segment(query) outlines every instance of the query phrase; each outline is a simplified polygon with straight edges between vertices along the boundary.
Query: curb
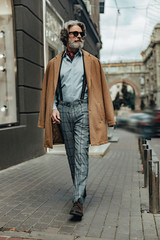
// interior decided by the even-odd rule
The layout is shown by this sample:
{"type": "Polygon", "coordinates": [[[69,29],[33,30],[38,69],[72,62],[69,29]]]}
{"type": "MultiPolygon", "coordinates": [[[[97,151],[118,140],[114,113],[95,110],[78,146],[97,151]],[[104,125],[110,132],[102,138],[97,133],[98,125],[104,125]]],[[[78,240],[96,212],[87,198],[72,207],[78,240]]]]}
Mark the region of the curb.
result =
{"type": "Polygon", "coordinates": [[[60,234],[51,233],[44,232],[40,232],[34,231],[30,233],[19,232],[15,232],[7,231],[5,232],[1,232],[0,235],[0,240],[113,240],[113,238],[95,238],[91,237],[75,236],[60,234]]]}

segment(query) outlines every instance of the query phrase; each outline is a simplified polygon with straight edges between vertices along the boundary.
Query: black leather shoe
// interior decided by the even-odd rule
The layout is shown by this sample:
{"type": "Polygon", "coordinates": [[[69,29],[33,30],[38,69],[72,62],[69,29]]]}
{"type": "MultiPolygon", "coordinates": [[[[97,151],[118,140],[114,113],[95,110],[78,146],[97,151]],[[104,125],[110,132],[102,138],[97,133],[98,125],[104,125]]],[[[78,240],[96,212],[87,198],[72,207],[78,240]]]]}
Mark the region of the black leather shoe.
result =
{"type": "Polygon", "coordinates": [[[70,211],[70,214],[75,216],[82,217],[83,215],[83,205],[78,201],[79,202],[75,202],[73,205],[73,206],[70,211]]]}

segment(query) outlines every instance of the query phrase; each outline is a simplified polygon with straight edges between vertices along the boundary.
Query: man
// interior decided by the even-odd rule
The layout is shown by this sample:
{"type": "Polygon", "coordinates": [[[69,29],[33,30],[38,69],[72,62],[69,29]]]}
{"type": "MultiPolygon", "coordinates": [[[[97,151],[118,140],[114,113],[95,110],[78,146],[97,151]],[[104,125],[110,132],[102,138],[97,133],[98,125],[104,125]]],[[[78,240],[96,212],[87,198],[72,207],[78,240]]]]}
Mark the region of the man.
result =
{"type": "Polygon", "coordinates": [[[61,40],[65,47],[65,51],[54,58],[48,63],[43,83],[41,110],[39,118],[39,127],[45,128],[45,147],[51,147],[52,149],[54,134],[51,129],[58,124],[59,124],[63,136],[74,188],[73,201],[73,206],[70,211],[71,215],[83,217],[83,203],[86,196],[86,185],[88,174],[88,156],[89,142],[92,145],[98,145],[108,143],[106,120],[107,120],[109,126],[115,125],[113,108],[111,99],[104,74],[99,60],[95,57],[82,49],[86,32],[85,26],[82,22],[76,21],[70,21],[66,23],[61,31],[61,40]]]}

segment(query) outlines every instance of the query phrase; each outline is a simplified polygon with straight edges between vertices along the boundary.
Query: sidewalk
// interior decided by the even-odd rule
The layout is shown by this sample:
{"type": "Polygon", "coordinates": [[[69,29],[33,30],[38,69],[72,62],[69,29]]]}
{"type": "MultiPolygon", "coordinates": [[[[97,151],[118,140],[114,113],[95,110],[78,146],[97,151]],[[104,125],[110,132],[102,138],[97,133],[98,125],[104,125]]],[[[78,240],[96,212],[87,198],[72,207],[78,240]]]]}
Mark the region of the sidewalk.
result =
{"type": "Polygon", "coordinates": [[[90,162],[89,175],[87,187],[87,197],[84,206],[84,216],[81,221],[76,221],[69,215],[69,211],[72,205],[72,184],[66,156],[47,154],[46,155],[23,163],[5,170],[0,171],[0,240],[40,239],[50,240],[96,240],[100,239],[113,240],[133,240],[138,239],[151,240],[160,239],[160,214],[154,214],[147,213],[148,205],[148,190],[143,188],[143,176],[141,172],[140,156],[138,150],[138,139],[133,133],[125,132],[121,130],[116,130],[119,137],[119,143],[111,143],[109,152],[103,157],[90,157],[90,162]]]}

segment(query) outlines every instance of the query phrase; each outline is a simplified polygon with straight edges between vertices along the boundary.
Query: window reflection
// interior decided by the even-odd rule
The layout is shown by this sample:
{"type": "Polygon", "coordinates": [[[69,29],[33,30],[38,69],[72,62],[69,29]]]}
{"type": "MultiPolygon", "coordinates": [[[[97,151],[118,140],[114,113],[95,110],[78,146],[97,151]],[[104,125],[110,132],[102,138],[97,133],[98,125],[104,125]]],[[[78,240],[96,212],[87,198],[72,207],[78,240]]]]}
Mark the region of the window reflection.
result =
{"type": "Polygon", "coordinates": [[[12,5],[12,1],[10,0],[2,0],[4,1],[0,1],[0,126],[3,126],[5,124],[11,124],[17,122],[16,96],[16,91],[15,70],[15,57],[14,40],[13,36],[14,36],[13,26],[12,5]]]}
{"type": "Polygon", "coordinates": [[[63,20],[53,7],[50,1],[51,0],[47,0],[46,3],[46,15],[45,22],[46,20],[45,27],[45,35],[46,45],[45,58],[47,63],[51,58],[52,58],[59,53],[63,51],[63,45],[59,38],[60,32],[62,28],[63,24],[63,20]]]}

